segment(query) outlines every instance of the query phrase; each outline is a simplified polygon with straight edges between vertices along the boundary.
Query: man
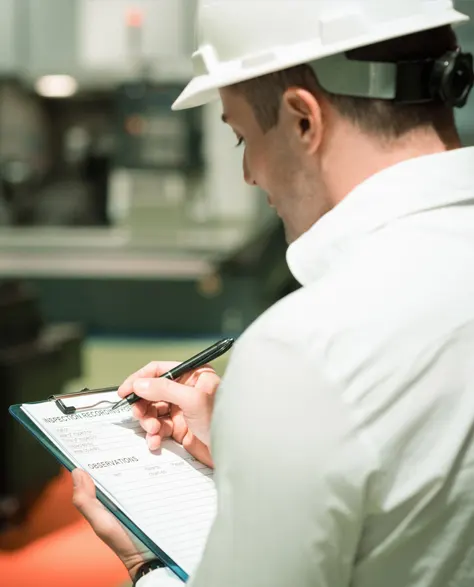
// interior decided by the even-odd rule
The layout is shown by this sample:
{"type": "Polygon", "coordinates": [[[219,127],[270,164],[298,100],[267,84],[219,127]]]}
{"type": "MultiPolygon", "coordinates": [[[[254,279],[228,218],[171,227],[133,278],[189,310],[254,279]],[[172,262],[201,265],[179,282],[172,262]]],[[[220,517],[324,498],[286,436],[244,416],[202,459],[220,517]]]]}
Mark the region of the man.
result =
{"type": "MultiPolygon", "coordinates": [[[[289,266],[303,287],[271,308],[248,329],[236,346],[214,407],[218,378],[210,369],[201,370],[179,384],[154,378],[170,366],[156,362],[131,377],[121,386],[122,397],[133,390],[144,399],[135,409],[152,449],[170,434],[202,461],[215,464],[219,509],[201,564],[189,583],[194,587],[472,587],[474,581],[474,360],[474,148],[461,149],[452,109],[465,103],[473,82],[472,59],[459,50],[451,25],[465,20],[447,0],[346,1],[322,0],[202,0],[199,13],[200,47],[194,56],[197,75],[174,107],[193,107],[212,99],[219,89],[225,119],[244,146],[244,180],[265,190],[286,227],[289,266]],[[172,418],[158,419],[172,404],[172,418]]],[[[111,516],[95,501],[93,483],[84,473],[76,472],[75,503],[135,576],[147,571],[141,556],[111,516]]],[[[140,587],[176,584],[164,569],[157,569],[137,580],[140,587]]]]}

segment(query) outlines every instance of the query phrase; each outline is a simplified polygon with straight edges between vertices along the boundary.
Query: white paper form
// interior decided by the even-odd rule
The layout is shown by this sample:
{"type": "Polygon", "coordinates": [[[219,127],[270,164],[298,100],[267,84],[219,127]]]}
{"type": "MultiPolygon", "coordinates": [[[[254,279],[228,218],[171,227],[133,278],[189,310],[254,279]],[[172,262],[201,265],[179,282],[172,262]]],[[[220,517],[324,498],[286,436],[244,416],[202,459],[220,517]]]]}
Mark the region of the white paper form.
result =
{"type": "MultiPolygon", "coordinates": [[[[216,510],[216,494],[211,470],[191,457],[182,447],[173,441],[165,441],[160,451],[151,454],[146,444],[145,435],[137,421],[133,419],[128,406],[113,412],[108,406],[91,410],[77,412],[71,415],[63,415],[53,401],[39,404],[22,405],[22,408],[39,427],[66,455],[74,464],[90,473],[98,486],[115,505],[125,513],[134,523],[187,573],[191,576],[200,561],[216,510]]],[[[102,400],[117,401],[117,395],[113,392],[94,396],[76,397],[64,401],[65,405],[85,406],[93,400],[94,404],[102,400]]]]}

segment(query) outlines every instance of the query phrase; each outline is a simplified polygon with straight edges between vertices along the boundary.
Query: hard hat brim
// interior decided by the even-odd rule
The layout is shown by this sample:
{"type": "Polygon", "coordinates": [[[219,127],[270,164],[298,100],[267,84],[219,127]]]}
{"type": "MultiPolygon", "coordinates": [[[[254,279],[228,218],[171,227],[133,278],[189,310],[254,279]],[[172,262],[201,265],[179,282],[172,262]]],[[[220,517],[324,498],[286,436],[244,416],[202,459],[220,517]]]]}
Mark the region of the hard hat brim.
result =
{"type": "Polygon", "coordinates": [[[219,98],[219,88],[224,86],[213,77],[209,75],[195,77],[187,86],[172,106],[172,110],[176,111],[193,108],[215,101],[219,98]]]}
{"type": "Polygon", "coordinates": [[[326,51],[320,47],[318,52],[311,51],[306,55],[301,55],[297,58],[291,57],[287,60],[284,58],[273,67],[249,69],[245,72],[234,69],[226,74],[221,71],[214,74],[199,75],[192,79],[172,106],[172,110],[176,111],[198,107],[219,99],[219,89],[269,73],[287,68],[292,66],[317,60],[338,53],[342,53],[352,49],[405,35],[443,26],[460,24],[470,20],[467,15],[455,10],[450,10],[439,18],[433,19],[429,22],[412,19],[410,25],[405,24],[401,30],[392,29],[390,34],[382,30],[369,39],[365,38],[360,44],[354,43],[353,38],[348,44],[341,43],[338,47],[333,46],[332,50],[326,51]]]}

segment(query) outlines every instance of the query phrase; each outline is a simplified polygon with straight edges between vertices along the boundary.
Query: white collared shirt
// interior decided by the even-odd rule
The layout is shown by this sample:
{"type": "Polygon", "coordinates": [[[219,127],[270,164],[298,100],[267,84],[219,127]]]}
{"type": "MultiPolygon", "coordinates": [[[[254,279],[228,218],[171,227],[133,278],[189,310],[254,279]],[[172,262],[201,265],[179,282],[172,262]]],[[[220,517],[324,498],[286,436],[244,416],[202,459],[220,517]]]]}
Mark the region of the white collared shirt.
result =
{"type": "MultiPolygon", "coordinates": [[[[189,584],[196,587],[474,587],[474,147],[405,161],[368,179],[288,249],[289,268],[304,287],[276,304],[255,322],[238,341],[218,395],[213,422],[213,446],[219,502],[218,513],[201,565],[189,584]]],[[[139,583],[140,587],[161,586],[159,570],[139,583]]]]}

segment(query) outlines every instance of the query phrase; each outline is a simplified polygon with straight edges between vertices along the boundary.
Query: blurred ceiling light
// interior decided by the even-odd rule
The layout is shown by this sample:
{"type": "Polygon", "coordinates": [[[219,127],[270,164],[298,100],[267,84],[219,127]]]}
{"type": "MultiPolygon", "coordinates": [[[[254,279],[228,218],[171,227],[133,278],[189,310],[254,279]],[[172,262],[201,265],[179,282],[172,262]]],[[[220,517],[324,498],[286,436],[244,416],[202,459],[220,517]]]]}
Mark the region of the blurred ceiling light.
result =
{"type": "Polygon", "coordinates": [[[35,88],[38,94],[44,97],[55,98],[65,98],[70,97],[75,94],[78,88],[77,82],[73,77],[66,75],[47,75],[38,79],[35,85],[35,88]]]}

